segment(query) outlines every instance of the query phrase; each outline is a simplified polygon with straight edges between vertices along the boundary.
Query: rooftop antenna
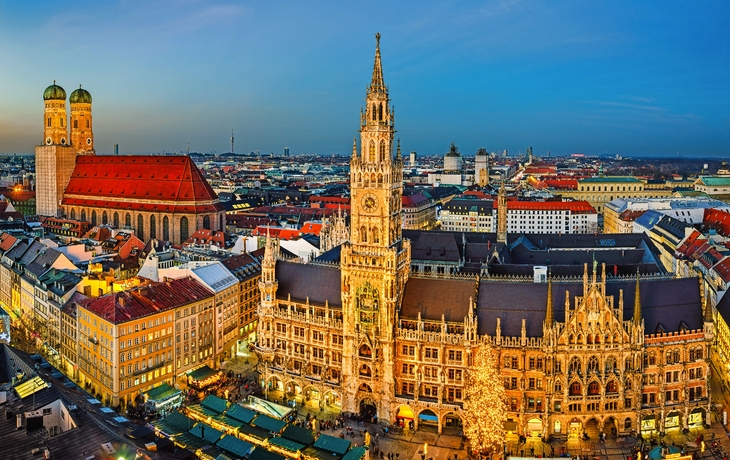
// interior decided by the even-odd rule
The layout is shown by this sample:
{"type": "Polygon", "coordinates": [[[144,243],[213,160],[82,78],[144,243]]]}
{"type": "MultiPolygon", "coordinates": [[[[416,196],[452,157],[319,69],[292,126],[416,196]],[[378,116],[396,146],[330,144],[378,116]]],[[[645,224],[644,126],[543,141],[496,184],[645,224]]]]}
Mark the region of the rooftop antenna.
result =
{"type": "Polygon", "coordinates": [[[234,154],[234,141],[233,128],[231,131],[231,154],[234,154]]]}
{"type": "Polygon", "coordinates": [[[190,142],[187,142],[187,155],[189,155],[190,151],[190,142]]]}

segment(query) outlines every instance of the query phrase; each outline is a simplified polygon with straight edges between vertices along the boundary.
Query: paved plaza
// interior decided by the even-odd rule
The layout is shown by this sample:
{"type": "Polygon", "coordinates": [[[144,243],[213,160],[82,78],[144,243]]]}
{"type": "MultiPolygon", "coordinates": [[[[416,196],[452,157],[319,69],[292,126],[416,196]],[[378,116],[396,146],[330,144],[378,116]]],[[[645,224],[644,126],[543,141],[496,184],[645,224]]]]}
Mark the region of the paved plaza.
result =
{"type": "MultiPolygon", "coordinates": [[[[516,437],[507,440],[505,449],[509,457],[534,457],[538,458],[566,456],[589,459],[626,460],[637,448],[649,450],[654,446],[663,443],[668,446],[684,447],[688,453],[696,452],[697,459],[724,460],[723,452],[730,452],[730,440],[719,419],[719,415],[715,412],[711,429],[697,428],[685,434],[680,430],[669,430],[663,437],[655,436],[653,440],[644,440],[633,437],[617,437],[609,436],[606,440],[573,438],[553,440],[546,442],[537,437],[529,437],[521,444],[516,437]],[[695,441],[702,434],[707,442],[705,453],[701,452],[695,441]]],[[[371,432],[371,458],[387,458],[390,453],[397,460],[427,460],[468,459],[468,445],[463,442],[459,432],[454,429],[445,428],[443,434],[439,435],[434,427],[421,425],[418,430],[391,430],[384,435],[383,426],[345,418],[345,426],[352,428],[351,435],[347,435],[347,428],[322,431],[327,434],[337,436],[343,435],[354,444],[362,445],[364,441],[362,429],[371,432]]],[[[282,391],[269,391],[263,395],[270,401],[285,404],[295,401],[298,415],[303,420],[308,416],[321,420],[335,420],[341,413],[335,406],[320,407],[317,401],[306,401],[299,397],[290,400],[282,391]]],[[[231,370],[236,374],[240,374],[251,381],[258,381],[256,354],[248,353],[225,362],[223,368],[227,371],[231,370]]]]}

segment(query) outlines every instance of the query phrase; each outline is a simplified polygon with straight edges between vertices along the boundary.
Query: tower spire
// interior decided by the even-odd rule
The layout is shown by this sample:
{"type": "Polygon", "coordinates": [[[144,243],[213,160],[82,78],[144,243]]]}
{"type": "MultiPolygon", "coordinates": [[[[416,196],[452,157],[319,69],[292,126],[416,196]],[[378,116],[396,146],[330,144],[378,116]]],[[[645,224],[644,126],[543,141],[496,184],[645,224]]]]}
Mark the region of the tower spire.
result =
{"type": "Polygon", "coordinates": [[[352,155],[353,158],[357,158],[357,145],[356,138],[353,138],[353,142],[352,155]]]}
{"type": "Polygon", "coordinates": [[[401,150],[400,139],[398,139],[397,142],[397,154],[396,156],[399,161],[402,157],[401,154],[401,150]]]}
{"type": "Polygon", "coordinates": [[[547,302],[546,317],[545,322],[548,326],[552,325],[554,318],[553,306],[552,287],[552,283],[551,274],[549,271],[548,276],[548,281],[547,302]]]}
{"type": "Polygon", "coordinates": [[[636,325],[640,324],[642,317],[641,311],[640,288],[639,283],[640,275],[639,270],[637,267],[636,282],[635,294],[634,307],[633,320],[636,325]]]}
{"type": "Polygon", "coordinates": [[[507,243],[507,210],[506,191],[504,179],[502,179],[501,186],[498,193],[498,222],[497,243],[507,243]]]}
{"type": "Polygon", "coordinates": [[[369,93],[385,93],[386,90],[383,78],[382,66],[381,59],[379,43],[381,37],[380,33],[375,33],[376,41],[376,48],[373,72],[372,79],[369,89],[369,93]]]}

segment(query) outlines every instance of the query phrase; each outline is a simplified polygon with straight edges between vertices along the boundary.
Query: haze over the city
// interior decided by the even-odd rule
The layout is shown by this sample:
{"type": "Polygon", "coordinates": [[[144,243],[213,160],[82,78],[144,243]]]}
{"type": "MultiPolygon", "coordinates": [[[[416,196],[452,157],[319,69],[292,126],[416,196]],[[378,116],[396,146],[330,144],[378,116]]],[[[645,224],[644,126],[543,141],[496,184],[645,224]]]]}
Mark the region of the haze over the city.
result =
{"type": "Polygon", "coordinates": [[[175,0],[139,1],[124,0],[113,2],[82,1],[2,2],[0,13],[0,153],[31,153],[42,140],[43,90],[55,80],[69,94],[81,83],[93,96],[95,142],[98,153],[111,153],[117,143],[121,153],[177,151],[229,152],[232,127],[236,152],[306,152],[348,154],[358,130],[358,117],[372,69],[376,32],[380,32],[384,75],[395,109],[396,128],[404,149],[426,155],[446,152],[452,140],[469,156],[479,147],[516,154],[531,145],[536,155],[570,153],[640,155],[722,156],[730,140],[730,2],[577,1],[391,2],[256,2],[175,0]]]}

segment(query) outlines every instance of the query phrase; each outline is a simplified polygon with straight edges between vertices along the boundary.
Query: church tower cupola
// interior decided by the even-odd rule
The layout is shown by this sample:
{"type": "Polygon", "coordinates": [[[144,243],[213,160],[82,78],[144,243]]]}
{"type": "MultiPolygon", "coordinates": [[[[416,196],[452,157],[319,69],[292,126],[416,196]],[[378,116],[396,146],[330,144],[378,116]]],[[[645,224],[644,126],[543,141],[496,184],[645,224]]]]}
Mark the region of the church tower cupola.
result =
{"type": "Polygon", "coordinates": [[[43,95],[44,101],[44,135],[43,144],[48,145],[69,145],[67,121],[66,100],[66,93],[64,89],[56,84],[54,79],[53,84],[46,88],[43,95]]]}
{"type": "Polygon", "coordinates": [[[70,103],[71,117],[70,121],[71,143],[76,149],[77,153],[94,153],[94,147],[93,127],[91,110],[92,98],[89,92],[79,86],[79,88],[72,92],[69,101],[70,103]]]}

